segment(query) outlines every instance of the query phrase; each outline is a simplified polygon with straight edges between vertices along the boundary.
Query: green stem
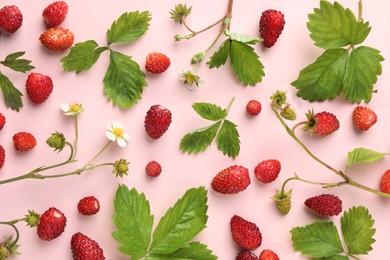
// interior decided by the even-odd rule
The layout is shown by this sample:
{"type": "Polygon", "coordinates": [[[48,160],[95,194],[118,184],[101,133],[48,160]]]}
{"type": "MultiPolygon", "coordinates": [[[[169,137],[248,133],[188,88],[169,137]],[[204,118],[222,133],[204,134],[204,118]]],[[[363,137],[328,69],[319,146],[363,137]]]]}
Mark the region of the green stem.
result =
{"type": "Polygon", "coordinates": [[[12,221],[4,222],[0,221],[0,224],[8,225],[12,227],[15,231],[16,235],[16,237],[12,244],[9,246],[12,247],[17,244],[18,241],[20,236],[19,232],[16,226],[15,227],[15,223],[19,221],[18,219],[18,221],[14,222],[16,221],[12,221]]]}
{"type": "Polygon", "coordinates": [[[74,153],[72,157],[73,160],[76,156],[78,147],[78,117],[77,113],[74,117],[75,125],[75,133],[74,148],[74,153]]]}
{"type": "Polygon", "coordinates": [[[228,114],[231,107],[235,99],[235,97],[233,97],[230,101],[226,109],[227,113],[228,114]]]}
{"type": "Polygon", "coordinates": [[[98,153],[87,162],[83,168],[85,168],[89,166],[102,152],[103,154],[103,151],[113,142],[109,140],[98,153]]]}
{"type": "Polygon", "coordinates": [[[358,21],[361,22],[362,20],[362,8],[363,10],[362,5],[362,0],[359,0],[358,5],[358,21]]]}

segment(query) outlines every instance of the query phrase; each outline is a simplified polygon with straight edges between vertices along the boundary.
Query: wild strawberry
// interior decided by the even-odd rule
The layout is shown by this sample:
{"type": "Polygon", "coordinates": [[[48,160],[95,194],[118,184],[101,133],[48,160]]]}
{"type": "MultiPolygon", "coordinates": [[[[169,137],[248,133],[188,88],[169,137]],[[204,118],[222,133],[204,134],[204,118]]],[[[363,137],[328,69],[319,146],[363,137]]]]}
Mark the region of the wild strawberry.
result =
{"type": "Polygon", "coordinates": [[[280,213],[284,214],[282,215],[287,215],[289,212],[291,208],[291,200],[292,190],[287,191],[287,192],[283,190],[282,191],[276,190],[276,193],[272,198],[276,203],[278,209],[280,213]]]}
{"type": "Polygon", "coordinates": [[[68,6],[66,2],[62,1],[57,1],[50,4],[44,9],[42,14],[44,21],[45,25],[49,28],[55,27],[61,24],[65,19],[68,12],[68,6]]]}
{"type": "Polygon", "coordinates": [[[0,130],[3,128],[6,122],[6,118],[1,112],[0,114],[0,130]]]}
{"type": "Polygon", "coordinates": [[[239,252],[236,256],[235,260],[259,260],[259,258],[255,255],[249,251],[243,251],[239,252]]]}
{"type": "Polygon", "coordinates": [[[255,167],[254,172],[257,179],[259,181],[263,183],[269,183],[275,180],[278,176],[281,170],[281,162],[276,159],[268,159],[270,160],[265,160],[261,162],[255,167]]]}
{"type": "Polygon", "coordinates": [[[259,114],[260,114],[262,107],[261,103],[259,101],[255,100],[251,100],[247,103],[246,108],[246,110],[249,115],[251,116],[255,116],[259,114]]]}
{"type": "Polygon", "coordinates": [[[146,132],[152,139],[157,139],[161,137],[168,129],[171,123],[172,119],[172,115],[170,111],[166,108],[160,105],[154,105],[153,104],[147,112],[147,113],[145,117],[144,124],[146,132]]]}
{"type": "Polygon", "coordinates": [[[156,52],[151,52],[153,53],[149,53],[146,57],[145,69],[149,72],[155,74],[159,74],[167,70],[170,65],[170,59],[164,54],[156,52]]]}
{"type": "Polygon", "coordinates": [[[93,196],[88,196],[83,198],[78,202],[77,207],[77,208],[80,214],[90,216],[88,215],[93,215],[100,211],[100,204],[97,198],[93,196]]]}
{"type": "Polygon", "coordinates": [[[279,260],[279,258],[277,254],[271,250],[269,249],[265,249],[261,251],[259,258],[259,260],[279,260]]]}
{"type": "Polygon", "coordinates": [[[14,133],[13,140],[14,148],[19,151],[24,152],[28,151],[32,149],[36,146],[36,140],[34,136],[31,133],[27,132],[19,132],[15,134],[14,133]]]}
{"type": "Polygon", "coordinates": [[[38,73],[30,73],[27,78],[26,83],[26,88],[27,94],[31,102],[35,104],[40,104],[44,102],[50,95],[52,92],[53,88],[53,84],[52,80],[49,76],[38,73]]]}
{"type": "Polygon", "coordinates": [[[146,166],[145,170],[147,175],[151,177],[156,177],[160,175],[162,171],[162,167],[161,166],[158,162],[154,161],[150,161],[146,166]]]}
{"type": "Polygon", "coordinates": [[[284,18],[284,14],[281,12],[276,10],[268,9],[263,12],[260,19],[259,26],[260,37],[261,37],[263,41],[263,45],[268,48],[272,47],[275,44],[284,28],[285,22],[284,18]]]}
{"type": "Polygon", "coordinates": [[[375,112],[371,109],[367,107],[362,106],[358,106],[354,108],[353,113],[353,122],[355,127],[363,131],[365,131],[372,127],[377,121],[377,116],[375,112]]]}
{"type": "Polygon", "coordinates": [[[74,260],[103,260],[105,259],[102,248],[99,245],[96,241],[83,234],[79,232],[77,232],[72,236],[71,241],[71,248],[74,260]]]}
{"type": "Polygon", "coordinates": [[[253,250],[257,248],[261,245],[262,241],[262,235],[257,225],[256,224],[246,220],[238,215],[234,215],[231,219],[230,224],[232,237],[235,243],[241,248],[249,251],[253,250]]]}
{"type": "Polygon", "coordinates": [[[23,21],[23,16],[20,10],[17,6],[13,5],[8,5],[10,6],[4,6],[0,11],[0,28],[1,28],[6,31],[11,33],[15,33],[22,25],[23,21]]]}
{"type": "Polygon", "coordinates": [[[0,146],[0,170],[3,166],[5,161],[5,150],[1,144],[0,146]]]}
{"type": "Polygon", "coordinates": [[[249,176],[248,169],[242,166],[237,165],[233,165],[220,171],[213,179],[211,183],[211,186],[213,190],[219,193],[226,194],[233,194],[238,193],[246,189],[249,185],[251,181],[249,176]]]}
{"type": "Polygon", "coordinates": [[[74,39],[74,34],[69,30],[64,28],[58,27],[54,27],[56,28],[51,28],[46,31],[40,35],[39,39],[42,44],[48,49],[54,51],[61,51],[65,50],[69,48],[73,45],[74,39]]]}
{"type": "Polygon", "coordinates": [[[323,216],[334,216],[339,214],[342,210],[342,201],[338,198],[340,197],[330,194],[322,194],[320,195],[308,198],[304,203],[308,208],[319,214],[323,216]]]}
{"type": "Polygon", "coordinates": [[[39,223],[37,227],[37,232],[38,236],[41,240],[48,241],[49,241],[58,237],[63,233],[66,226],[67,219],[66,218],[64,214],[56,208],[55,207],[51,207],[43,213],[40,218],[39,223]]]}
{"type": "Polygon", "coordinates": [[[335,115],[329,112],[324,111],[319,113],[314,114],[314,113],[313,109],[306,114],[306,116],[308,120],[303,128],[304,131],[308,131],[312,134],[318,135],[321,136],[326,136],[330,134],[339,129],[340,125],[339,121],[335,115]]]}
{"type": "Polygon", "coordinates": [[[383,175],[380,182],[380,189],[382,192],[390,194],[390,170],[387,170],[383,175]]]}

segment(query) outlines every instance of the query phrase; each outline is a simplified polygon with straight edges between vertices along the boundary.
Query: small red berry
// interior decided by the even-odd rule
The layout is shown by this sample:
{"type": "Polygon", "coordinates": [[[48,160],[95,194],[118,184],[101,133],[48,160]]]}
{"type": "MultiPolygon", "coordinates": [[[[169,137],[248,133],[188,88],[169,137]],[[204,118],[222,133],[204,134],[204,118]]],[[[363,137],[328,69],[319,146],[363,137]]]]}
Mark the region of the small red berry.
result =
{"type": "Polygon", "coordinates": [[[149,53],[146,57],[145,69],[149,72],[155,74],[159,74],[167,70],[170,65],[170,59],[164,54],[156,52],[151,52],[153,53],[149,53]]]}
{"type": "Polygon", "coordinates": [[[281,12],[276,10],[268,9],[263,12],[260,18],[259,24],[259,28],[260,36],[261,37],[263,41],[263,45],[268,48],[272,47],[275,44],[284,28],[285,22],[284,18],[284,14],[281,12]]]}
{"type": "Polygon", "coordinates": [[[330,194],[322,194],[320,195],[308,198],[304,203],[308,208],[319,214],[323,216],[334,216],[339,214],[342,210],[342,201],[338,198],[340,197],[330,194]]]}
{"type": "Polygon", "coordinates": [[[68,12],[68,6],[66,2],[62,1],[57,1],[50,4],[44,9],[42,14],[44,21],[45,24],[48,28],[55,27],[61,24],[65,19],[68,12]]]}
{"type": "Polygon", "coordinates": [[[40,35],[39,39],[43,46],[49,50],[56,51],[61,51],[65,50],[69,48],[73,45],[74,39],[74,34],[69,30],[64,28],[58,27],[54,27],[56,28],[50,28],[46,31],[40,35]]]}
{"type": "Polygon", "coordinates": [[[277,254],[271,250],[269,249],[265,249],[261,251],[259,258],[259,260],[279,260],[279,258],[277,254]]]}
{"type": "Polygon", "coordinates": [[[75,260],[103,260],[105,259],[104,254],[102,249],[96,241],[83,234],[79,232],[77,232],[72,236],[71,241],[71,247],[73,258],[75,260]]]}
{"type": "Polygon", "coordinates": [[[161,166],[158,162],[154,161],[150,161],[146,166],[145,170],[147,175],[151,177],[156,177],[160,175],[162,171],[162,167],[161,166]]]}
{"type": "Polygon", "coordinates": [[[85,197],[80,200],[77,205],[77,208],[80,214],[90,216],[88,215],[93,215],[100,211],[100,204],[97,198],[93,196],[87,196],[89,197],[85,197]]]}
{"type": "Polygon", "coordinates": [[[26,88],[27,94],[31,102],[35,104],[40,104],[47,100],[53,90],[53,84],[52,80],[49,76],[38,73],[30,73],[27,78],[26,83],[26,88]]]}
{"type": "Polygon", "coordinates": [[[230,223],[231,229],[231,234],[234,241],[239,247],[245,250],[251,251],[257,248],[261,245],[262,241],[262,235],[257,225],[256,224],[246,220],[238,215],[234,215],[231,219],[230,223]]]}
{"type": "Polygon", "coordinates": [[[1,144],[0,146],[0,170],[3,166],[5,161],[5,150],[1,144]]]}
{"type": "Polygon", "coordinates": [[[314,114],[314,113],[313,109],[306,114],[307,120],[303,128],[304,131],[308,131],[311,133],[309,134],[314,134],[320,136],[326,136],[330,134],[339,129],[340,125],[339,121],[335,115],[329,112],[325,111],[314,114]]]}
{"type": "Polygon", "coordinates": [[[39,224],[38,224],[37,228],[37,232],[38,236],[41,240],[48,241],[54,239],[58,237],[63,233],[66,226],[67,219],[66,218],[64,214],[56,208],[55,207],[51,207],[40,216],[39,224]]]}
{"type": "Polygon", "coordinates": [[[236,256],[235,260],[259,260],[259,258],[254,254],[249,251],[243,251],[239,252],[236,256]]]}
{"type": "Polygon", "coordinates": [[[358,106],[354,108],[353,113],[353,122],[355,127],[360,130],[365,131],[371,128],[377,121],[377,116],[375,112],[371,109],[367,107],[362,106],[358,106]]]}
{"type": "Polygon", "coordinates": [[[0,26],[3,30],[11,33],[15,33],[22,25],[23,21],[23,16],[20,10],[17,6],[13,5],[7,5],[9,6],[4,6],[0,11],[0,26]]]}
{"type": "Polygon", "coordinates": [[[259,163],[255,168],[254,172],[257,179],[259,181],[263,183],[269,183],[275,180],[278,176],[281,170],[281,162],[275,159],[268,159],[270,160],[265,160],[259,163]]]}
{"type": "Polygon", "coordinates": [[[172,114],[169,109],[166,108],[160,105],[154,105],[150,107],[150,108],[147,112],[145,117],[144,124],[145,130],[148,136],[155,140],[161,137],[168,129],[172,121],[172,114]]]}
{"type": "Polygon", "coordinates": [[[233,165],[224,169],[217,174],[213,179],[211,183],[212,189],[217,192],[223,194],[235,194],[245,190],[249,185],[251,183],[248,171],[248,169],[242,166],[238,165],[233,165]]]}
{"type": "Polygon", "coordinates": [[[24,152],[28,151],[32,149],[36,146],[36,140],[34,136],[30,133],[26,132],[18,132],[13,136],[13,140],[14,148],[19,151],[24,152]]]}
{"type": "Polygon", "coordinates": [[[382,192],[390,194],[390,170],[387,170],[383,175],[380,182],[380,189],[382,192]]]}
{"type": "Polygon", "coordinates": [[[0,114],[0,130],[3,128],[6,122],[6,118],[1,112],[0,114]]]}
{"type": "Polygon", "coordinates": [[[262,106],[260,102],[256,100],[251,100],[247,103],[246,108],[246,110],[249,115],[252,116],[256,116],[261,113],[262,106]]]}

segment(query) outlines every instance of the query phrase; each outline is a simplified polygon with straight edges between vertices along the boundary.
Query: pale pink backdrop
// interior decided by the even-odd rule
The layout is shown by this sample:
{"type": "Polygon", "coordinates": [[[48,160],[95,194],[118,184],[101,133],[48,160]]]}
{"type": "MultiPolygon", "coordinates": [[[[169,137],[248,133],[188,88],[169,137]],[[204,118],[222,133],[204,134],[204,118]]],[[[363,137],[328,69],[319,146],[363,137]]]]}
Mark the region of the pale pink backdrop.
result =
{"type": "MultiPolygon", "coordinates": [[[[301,120],[305,119],[304,113],[313,108],[317,111],[327,110],[337,115],[341,124],[340,130],[325,138],[310,138],[306,132],[298,134],[315,154],[338,169],[344,169],[347,152],[358,146],[385,152],[389,151],[389,85],[390,75],[388,60],[382,61],[383,71],[375,87],[378,91],[368,105],[378,113],[378,123],[366,133],[360,133],[354,130],[351,120],[353,106],[340,97],[330,102],[310,103],[295,97],[296,90],[289,84],[297,78],[299,71],[321,54],[322,50],[314,46],[306,27],[307,15],[319,6],[319,1],[305,0],[276,1],[272,0],[242,0],[234,2],[231,30],[242,33],[258,36],[258,21],[263,10],[276,8],[285,14],[286,23],[284,31],[275,46],[267,50],[256,44],[255,48],[265,67],[266,77],[255,87],[244,87],[235,79],[229,66],[211,70],[203,63],[198,70],[204,82],[196,91],[188,91],[178,79],[178,73],[192,68],[189,62],[192,55],[206,48],[217,33],[217,28],[188,41],[173,42],[173,34],[187,32],[170,18],[169,12],[176,4],[185,3],[193,8],[188,21],[197,30],[221,18],[226,10],[228,0],[149,1],[101,0],[68,0],[69,14],[62,26],[74,31],[76,42],[94,39],[101,45],[106,44],[105,32],[122,13],[138,10],[152,12],[150,28],[142,38],[133,44],[117,45],[112,47],[131,56],[143,67],[146,53],[157,51],[167,54],[171,59],[171,67],[159,76],[147,75],[148,86],[138,104],[125,111],[109,103],[103,93],[103,80],[108,60],[107,53],[103,53],[100,59],[89,71],[78,74],[63,71],[60,60],[67,52],[50,52],[43,48],[38,39],[45,28],[40,13],[52,0],[1,0],[0,6],[16,4],[24,14],[23,25],[15,35],[2,34],[0,40],[0,60],[13,51],[26,51],[25,57],[32,60],[36,72],[50,75],[54,82],[54,91],[48,100],[40,105],[33,105],[27,98],[24,87],[27,74],[15,73],[2,66],[1,69],[23,93],[24,107],[19,113],[9,110],[0,101],[0,110],[7,118],[7,124],[0,133],[0,142],[7,151],[6,163],[0,171],[0,179],[10,178],[42,165],[48,165],[66,159],[67,153],[55,153],[45,145],[46,138],[55,131],[61,131],[72,141],[74,136],[72,120],[62,115],[59,107],[61,103],[82,103],[85,108],[79,119],[80,139],[77,165],[81,166],[105,144],[107,125],[115,120],[121,121],[132,138],[125,150],[113,145],[98,161],[111,162],[123,157],[131,162],[129,175],[121,179],[114,178],[111,168],[104,168],[78,176],[48,180],[29,180],[0,186],[0,221],[23,217],[31,208],[40,213],[54,205],[66,214],[68,222],[65,232],[58,238],[49,242],[38,240],[35,230],[20,224],[20,255],[14,259],[71,259],[70,238],[76,232],[82,232],[99,242],[108,260],[130,259],[117,250],[118,244],[111,235],[115,228],[111,218],[113,214],[113,198],[119,182],[146,194],[157,223],[161,216],[191,187],[205,186],[208,190],[208,227],[195,238],[208,246],[222,260],[233,260],[238,250],[231,238],[229,224],[231,216],[237,214],[257,224],[263,235],[263,244],[254,252],[258,254],[262,249],[271,248],[283,259],[308,259],[293,250],[289,231],[292,227],[305,225],[321,219],[307,210],[303,204],[306,198],[330,191],[343,199],[344,209],[360,205],[367,207],[376,221],[376,241],[370,254],[360,259],[384,259],[388,253],[389,213],[390,201],[352,187],[342,187],[329,191],[299,182],[291,182],[289,187],[293,187],[292,211],[286,216],[281,215],[270,198],[286,179],[296,173],[303,177],[319,181],[332,181],[338,178],[308,157],[304,152],[287,134],[270,109],[270,96],[278,89],[287,91],[289,99],[301,120]],[[179,152],[179,142],[182,136],[193,129],[205,126],[208,122],[200,118],[191,108],[192,102],[208,102],[226,107],[231,97],[235,97],[228,118],[237,124],[241,142],[241,152],[235,160],[226,157],[212,145],[204,152],[194,156],[179,152]],[[250,170],[252,184],[243,192],[237,195],[225,196],[215,193],[209,186],[215,173],[233,164],[243,165],[250,170]],[[173,115],[172,125],[162,138],[152,142],[145,133],[143,123],[146,111],[154,104],[160,104],[170,109],[173,115]],[[276,182],[265,185],[255,181],[253,169],[261,160],[277,158],[282,162],[282,170],[276,182]],[[15,152],[12,146],[12,135],[20,131],[29,131],[36,136],[38,144],[34,150],[24,154],[15,152]],[[101,210],[96,216],[84,217],[77,213],[76,204],[83,196],[95,195],[101,201],[101,210]],[[143,169],[149,160],[158,160],[164,169],[157,179],[149,179],[143,169]],[[251,99],[258,99],[264,105],[261,114],[255,118],[247,117],[244,106],[251,99]]],[[[364,44],[380,50],[385,59],[390,56],[388,26],[390,19],[388,12],[390,4],[382,0],[365,0],[363,4],[363,18],[371,23],[372,30],[364,44]]],[[[377,189],[382,173],[389,168],[389,157],[373,164],[364,164],[350,169],[356,180],[377,189]]],[[[341,4],[357,13],[358,0],[339,0],[341,4]]],[[[13,230],[0,226],[0,237],[9,234],[13,230]]],[[[338,227],[340,216],[331,218],[338,227]]]]}

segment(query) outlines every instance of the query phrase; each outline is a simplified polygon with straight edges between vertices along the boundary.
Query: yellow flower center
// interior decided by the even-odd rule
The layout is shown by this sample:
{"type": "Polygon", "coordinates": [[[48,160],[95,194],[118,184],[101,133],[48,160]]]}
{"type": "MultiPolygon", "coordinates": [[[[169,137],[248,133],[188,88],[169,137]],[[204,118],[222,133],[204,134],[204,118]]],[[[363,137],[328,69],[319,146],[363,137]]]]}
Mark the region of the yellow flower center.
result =
{"type": "Polygon", "coordinates": [[[124,133],[123,129],[119,128],[114,128],[112,132],[113,132],[113,134],[117,137],[115,138],[119,138],[122,137],[124,133]]]}
{"type": "Polygon", "coordinates": [[[69,110],[74,113],[78,113],[82,111],[82,109],[80,105],[78,104],[74,104],[70,105],[70,106],[69,110]]]}

